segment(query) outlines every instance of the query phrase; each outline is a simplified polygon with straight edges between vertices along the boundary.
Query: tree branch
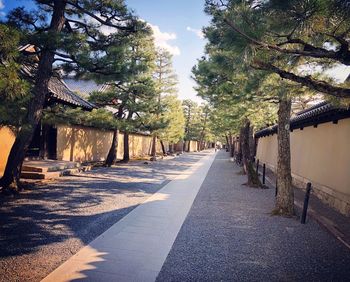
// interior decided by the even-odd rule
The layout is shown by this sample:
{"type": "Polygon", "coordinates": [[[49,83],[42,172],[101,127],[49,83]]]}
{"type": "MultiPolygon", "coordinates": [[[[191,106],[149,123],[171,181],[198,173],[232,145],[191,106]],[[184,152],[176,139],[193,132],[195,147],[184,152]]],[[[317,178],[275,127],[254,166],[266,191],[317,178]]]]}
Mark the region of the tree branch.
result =
{"type": "MultiPolygon", "coordinates": [[[[323,58],[332,59],[340,62],[346,65],[350,65],[350,52],[348,48],[346,49],[342,48],[338,51],[333,51],[315,47],[302,41],[298,39],[289,39],[290,42],[286,42],[283,44],[292,43],[303,44],[306,50],[292,49],[286,49],[281,47],[277,45],[265,43],[255,39],[248,35],[237,27],[233,22],[226,18],[224,18],[224,22],[229,26],[235,31],[251,43],[258,46],[262,47],[268,50],[274,50],[282,53],[299,55],[316,58],[323,58]]],[[[340,40],[338,37],[338,41],[340,40]]],[[[343,47],[346,45],[342,45],[343,47]]]]}
{"type": "MultiPolygon", "coordinates": [[[[99,39],[94,35],[90,32],[88,25],[85,24],[85,23],[75,20],[66,18],[66,21],[70,23],[73,23],[79,26],[81,26],[74,29],[77,30],[81,28],[82,28],[88,36],[94,40],[94,41],[102,43],[104,42],[108,42],[110,38],[110,36],[106,36],[108,37],[104,39],[99,39]]],[[[73,31],[72,27],[71,30],[73,31]]],[[[92,43],[94,42],[89,42],[92,43]]]]}
{"type": "Polygon", "coordinates": [[[115,28],[119,30],[127,31],[131,32],[135,32],[135,30],[134,26],[118,25],[113,23],[112,20],[115,20],[115,16],[110,17],[106,17],[107,19],[105,20],[89,11],[77,3],[73,1],[67,1],[67,5],[68,4],[74,7],[79,10],[83,13],[89,16],[94,19],[101,24],[104,25],[115,28]]]}
{"type": "Polygon", "coordinates": [[[261,70],[269,71],[273,72],[277,74],[282,78],[290,80],[301,84],[315,90],[335,97],[342,98],[350,98],[350,88],[344,88],[332,85],[324,81],[314,79],[310,76],[303,77],[290,72],[288,72],[277,67],[270,63],[266,63],[261,61],[256,60],[252,66],[253,68],[261,70]]]}

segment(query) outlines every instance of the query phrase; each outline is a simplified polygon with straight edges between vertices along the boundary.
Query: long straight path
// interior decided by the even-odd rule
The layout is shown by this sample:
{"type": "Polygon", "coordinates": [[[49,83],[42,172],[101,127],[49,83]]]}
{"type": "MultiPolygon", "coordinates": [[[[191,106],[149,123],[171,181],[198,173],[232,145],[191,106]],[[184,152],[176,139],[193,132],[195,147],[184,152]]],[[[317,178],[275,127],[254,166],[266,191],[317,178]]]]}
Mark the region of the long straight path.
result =
{"type": "Polygon", "coordinates": [[[207,154],[189,169],[183,172],[127,215],[47,276],[43,281],[126,281],[154,281],[158,274],[170,250],[199,190],[216,155],[212,152],[207,154]]]}
{"type": "Polygon", "coordinates": [[[234,281],[350,281],[350,251],[312,220],[308,220],[307,224],[301,225],[297,219],[272,216],[270,213],[274,205],[274,189],[256,189],[245,186],[246,177],[240,174],[240,169],[231,162],[227,153],[220,150],[217,154],[209,153],[188,170],[172,181],[79,252],[43,280],[46,281],[234,281]]]}

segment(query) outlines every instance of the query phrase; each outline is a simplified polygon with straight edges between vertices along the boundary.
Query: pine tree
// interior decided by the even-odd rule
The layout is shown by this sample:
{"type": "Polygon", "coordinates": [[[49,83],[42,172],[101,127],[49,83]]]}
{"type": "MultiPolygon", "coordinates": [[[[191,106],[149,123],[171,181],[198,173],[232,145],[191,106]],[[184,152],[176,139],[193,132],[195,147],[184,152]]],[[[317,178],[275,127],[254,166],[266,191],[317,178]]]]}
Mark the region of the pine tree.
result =
{"type": "Polygon", "coordinates": [[[9,126],[15,133],[20,129],[21,125],[25,124],[26,110],[30,96],[30,84],[20,76],[20,71],[22,59],[21,55],[18,49],[13,46],[19,46],[21,35],[18,31],[6,25],[0,24],[0,126],[9,126]]]}
{"type": "MultiPolygon", "coordinates": [[[[125,52],[122,59],[123,65],[123,69],[125,73],[121,79],[117,80],[118,77],[108,76],[107,78],[103,77],[105,82],[109,87],[105,93],[95,93],[91,95],[90,100],[102,106],[107,106],[113,109],[116,118],[122,121],[121,128],[124,132],[124,152],[123,161],[128,162],[130,158],[129,151],[129,144],[128,140],[130,132],[141,129],[149,130],[150,125],[148,123],[147,116],[154,107],[155,103],[155,85],[152,77],[152,73],[155,67],[155,52],[153,40],[149,29],[136,33],[129,37],[129,47],[125,49],[125,52]]],[[[117,150],[117,143],[113,141],[105,164],[109,166],[115,162],[116,157],[115,153],[117,150]]],[[[114,130],[114,139],[117,140],[118,130],[114,130]]]]}
{"type": "Polygon", "coordinates": [[[250,67],[256,69],[274,73],[283,78],[334,97],[343,98],[350,97],[350,89],[325,77],[322,81],[315,72],[304,76],[298,67],[310,65],[322,67],[324,69],[331,68],[340,64],[350,65],[350,52],[348,40],[350,32],[350,8],[348,1],[338,0],[325,1],[321,0],[310,1],[306,0],[280,1],[246,1],[228,0],[222,1],[206,0],[205,11],[213,17],[212,26],[207,29],[206,33],[212,33],[213,38],[219,35],[227,40],[222,46],[229,42],[231,43],[231,49],[244,55],[241,59],[248,59],[250,67]]]}
{"type": "Polygon", "coordinates": [[[110,45],[115,47],[110,50],[118,53],[118,46],[122,46],[125,36],[138,30],[144,23],[137,21],[125,6],[124,1],[118,0],[105,0],[96,2],[91,0],[82,1],[76,0],[53,0],[47,1],[35,0],[37,11],[28,12],[21,8],[17,8],[8,15],[8,24],[15,26],[25,34],[21,43],[25,45],[29,43],[35,45],[39,51],[30,55],[38,58],[32,90],[32,96],[29,102],[26,115],[26,125],[21,127],[18,132],[13,146],[10,152],[7,164],[0,185],[5,188],[12,186],[17,190],[22,162],[35,130],[42,116],[42,112],[48,88],[48,83],[51,76],[54,62],[64,62],[78,73],[86,71],[103,74],[119,74],[124,72],[120,70],[114,72],[106,71],[107,65],[114,68],[119,63],[106,60],[110,45]],[[105,33],[106,29],[112,32],[105,33]]]}
{"type": "Polygon", "coordinates": [[[168,142],[170,147],[170,153],[173,153],[173,145],[182,140],[184,136],[185,120],[182,108],[182,103],[175,94],[171,94],[163,97],[162,102],[164,106],[164,111],[162,114],[164,120],[166,121],[167,125],[166,127],[159,130],[158,132],[160,140],[163,141],[168,142]]]}
{"type": "MultiPolygon", "coordinates": [[[[166,97],[167,97],[176,93],[177,78],[172,65],[172,55],[167,51],[165,49],[157,48],[156,53],[156,67],[154,73],[154,80],[155,82],[157,99],[155,105],[155,109],[153,118],[152,139],[152,150],[151,152],[152,158],[151,158],[154,162],[156,159],[156,151],[157,139],[162,135],[164,135],[165,131],[170,125],[171,120],[166,115],[167,111],[172,110],[171,106],[165,102],[170,102],[170,100],[165,101],[166,97]]],[[[163,154],[166,154],[164,147],[163,140],[159,140],[162,146],[163,154]]]]}

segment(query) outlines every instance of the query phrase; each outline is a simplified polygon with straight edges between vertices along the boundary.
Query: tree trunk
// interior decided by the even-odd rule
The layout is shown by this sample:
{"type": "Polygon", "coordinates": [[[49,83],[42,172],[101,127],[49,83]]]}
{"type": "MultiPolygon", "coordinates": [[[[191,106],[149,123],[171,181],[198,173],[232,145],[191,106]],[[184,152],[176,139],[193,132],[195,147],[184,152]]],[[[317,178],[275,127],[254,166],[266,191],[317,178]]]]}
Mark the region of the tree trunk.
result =
{"type": "Polygon", "coordinates": [[[117,129],[118,130],[114,130],[113,135],[112,143],[109,151],[104,165],[108,167],[110,167],[116,162],[118,146],[118,142],[119,130],[117,129]]]}
{"type": "Polygon", "coordinates": [[[249,140],[250,156],[250,160],[252,160],[253,161],[255,157],[255,140],[253,134],[253,127],[250,126],[249,136],[249,140]]]}
{"type": "Polygon", "coordinates": [[[231,152],[231,157],[234,157],[235,153],[236,142],[236,138],[235,138],[231,136],[231,150],[230,154],[231,152]]]}
{"type": "Polygon", "coordinates": [[[167,155],[167,153],[165,149],[165,146],[162,140],[160,140],[161,147],[162,149],[163,155],[167,155]]]}
{"type": "Polygon", "coordinates": [[[262,185],[258,176],[258,175],[254,169],[251,153],[251,141],[252,137],[250,136],[252,132],[251,131],[250,122],[251,121],[247,120],[244,126],[241,130],[241,136],[242,152],[243,164],[243,168],[246,174],[247,174],[248,180],[246,185],[252,187],[262,187],[262,185]]]}
{"type": "Polygon", "coordinates": [[[123,147],[124,147],[123,158],[123,162],[128,162],[130,161],[129,148],[129,134],[128,132],[124,132],[124,139],[123,137],[124,142],[123,147]]]}
{"type": "Polygon", "coordinates": [[[228,139],[229,147],[230,157],[232,158],[234,157],[235,149],[235,142],[234,142],[232,134],[229,134],[228,139]]]}
{"type": "MultiPolygon", "coordinates": [[[[6,191],[9,187],[17,191],[18,187],[22,164],[27,150],[33,137],[34,132],[42,116],[42,111],[48,89],[48,83],[52,75],[52,67],[54,60],[54,47],[47,48],[43,47],[42,49],[37,71],[33,90],[34,96],[29,103],[27,117],[27,123],[20,128],[10,152],[3,177],[1,179],[0,184],[6,191]]],[[[63,28],[65,21],[64,15],[66,3],[66,1],[60,0],[55,0],[53,6],[53,12],[49,30],[52,33],[59,33],[63,28]]]]}
{"type": "Polygon", "coordinates": [[[291,100],[286,98],[282,98],[279,103],[278,116],[278,154],[277,173],[277,177],[278,193],[276,199],[275,213],[289,216],[294,214],[294,193],[292,185],[291,171],[291,167],[290,144],[290,131],[289,127],[291,108],[291,100]]]}
{"type": "Polygon", "coordinates": [[[229,141],[229,139],[227,135],[225,135],[226,141],[226,145],[227,149],[226,147],[227,151],[230,151],[231,147],[231,145],[229,141]]]}
{"type": "Polygon", "coordinates": [[[157,137],[155,134],[152,139],[152,144],[151,157],[151,161],[155,161],[157,160],[156,155],[156,149],[157,141],[157,137]]]}
{"type": "MultiPolygon", "coordinates": [[[[244,137],[243,136],[243,132],[244,128],[242,127],[240,128],[239,141],[239,149],[237,153],[237,158],[239,158],[242,162],[242,166],[243,164],[243,148],[242,150],[243,145],[243,141],[244,137]]],[[[243,167],[243,173],[246,174],[246,172],[244,166],[243,167]]]]}

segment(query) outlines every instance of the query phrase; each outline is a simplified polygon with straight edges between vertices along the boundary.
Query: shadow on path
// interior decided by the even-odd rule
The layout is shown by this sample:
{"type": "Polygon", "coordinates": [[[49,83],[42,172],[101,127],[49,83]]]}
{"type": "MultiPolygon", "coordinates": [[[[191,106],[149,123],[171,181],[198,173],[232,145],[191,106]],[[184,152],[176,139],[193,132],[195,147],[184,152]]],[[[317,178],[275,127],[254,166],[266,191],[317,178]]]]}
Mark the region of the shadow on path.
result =
{"type": "Polygon", "coordinates": [[[37,281],[44,277],[83,246],[87,244],[122,218],[148,197],[153,194],[166,184],[174,176],[180,174],[203,157],[206,153],[195,153],[193,154],[186,154],[172,160],[161,161],[147,165],[140,162],[135,162],[111,168],[100,168],[74,176],[65,177],[53,182],[35,187],[22,193],[16,198],[0,198],[0,281],[12,281],[16,280],[37,281]]]}

